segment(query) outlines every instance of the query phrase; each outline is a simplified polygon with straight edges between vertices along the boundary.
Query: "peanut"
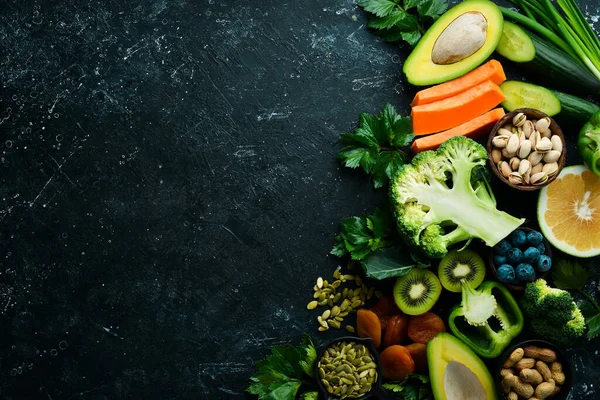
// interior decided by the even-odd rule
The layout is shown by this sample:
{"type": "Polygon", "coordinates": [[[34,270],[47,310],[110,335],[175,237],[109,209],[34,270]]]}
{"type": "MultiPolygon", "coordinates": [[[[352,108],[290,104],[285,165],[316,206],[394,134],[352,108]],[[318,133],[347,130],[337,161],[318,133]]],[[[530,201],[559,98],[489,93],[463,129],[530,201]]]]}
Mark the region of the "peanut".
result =
{"type": "Polygon", "coordinates": [[[503,368],[500,372],[501,377],[503,377],[503,378],[510,374],[513,374],[513,370],[509,368],[503,368]]]}
{"type": "Polygon", "coordinates": [[[515,376],[511,374],[508,374],[501,382],[501,389],[503,393],[507,394],[510,392],[513,385],[515,376]]]}
{"type": "Polygon", "coordinates": [[[551,379],[547,382],[544,382],[538,385],[537,386],[535,390],[535,396],[539,399],[545,399],[550,396],[553,392],[555,388],[555,381],[551,379]]]}
{"type": "Polygon", "coordinates": [[[542,361],[537,361],[536,366],[537,371],[540,373],[544,380],[545,381],[547,381],[552,378],[551,374],[552,374],[550,369],[546,363],[542,361]]]}
{"type": "Polygon", "coordinates": [[[556,385],[552,393],[549,397],[553,397],[560,392],[561,386],[557,385],[556,385]]]}
{"type": "Polygon", "coordinates": [[[543,382],[544,380],[542,376],[537,370],[533,369],[526,368],[526,369],[521,370],[519,375],[522,381],[533,384],[533,385],[537,385],[543,382]]]}
{"type": "Polygon", "coordinates": [[[509,368],[513,366],[523,358],[524,353],[524,349],[522,348],[517,348],[511,353],[509,357],[504,363],[504,368],[509,368]]]}
{"type": "Polygon", "coordinates": [[[513,375],[509,375],[505,377],[501,383],[501,386],[504,393],[509,393],[511,388],[517,395],[528,399],[533,396],[534,390],[531,384],[523,382],[517,377],[513,375]]]}
{"type": "Polygon", "coordinates": [[[565,381],[565,375],[562,371],[562,364],[559,362],[553,362],[550,367],[551,371],[551,377],[555,382],[555,383],[559,385],[563,385],[565,381]]]}
{"type": "Polygon", "coordinates": [[[521,370],[527,368],[533,368],[536,362],[535,359],[531,358],[522,358],[513,366],[520,371],[521,370]]]}
{"type": "Polygon", "coordinates": [[[541,348],[536,346],[527,346],[523,349],[524,351],[524,356],[541,360],[547,363],[554,362],[557,358],[556,354],[553,350],[545,348],[541,348]]]}
{"type": "Polygon", "coordinates": [[[507,399],[510,400],[518,400],[518,396],[515,392],[511,391],[508,394],[507,399]]]}

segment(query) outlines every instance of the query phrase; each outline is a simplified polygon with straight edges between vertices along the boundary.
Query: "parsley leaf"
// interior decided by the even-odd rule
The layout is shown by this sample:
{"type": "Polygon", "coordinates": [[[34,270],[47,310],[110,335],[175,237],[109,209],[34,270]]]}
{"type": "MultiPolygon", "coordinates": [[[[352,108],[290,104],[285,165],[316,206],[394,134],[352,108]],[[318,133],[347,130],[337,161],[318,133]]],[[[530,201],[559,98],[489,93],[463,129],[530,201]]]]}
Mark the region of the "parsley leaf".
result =
{"type": "Polygon", "coordinates": [[[586,283],[591,276],[591,272],[586,269],[580,264],[576,262],[572,262],[565,259],[558,259],[552,269],[552,274],[554,283],[557,288],[565,290],[574,290],[582,292],[586,283]]]}
{"type": "Polygon", "coordinates": [[[363,113],[360,117],[359,126],[353,133],[344,133],[340,135],[346,146],[338,153],[338,157],[346,167],[353,168],[361,167],[367,174],[371,174],[375,188],[384,187],[402,165],[406,164],[408,154],[400,148],[410,145],[415,136],[412,132],[412,126],[410,118],[399,115],[393,106],[387,104],[378,115],[363,113]]]}
{"type": "MultiPolygon", "coordinates": [[[[304,381],[304,376],[310,371],[309,376],[312,376],[312,370],[317,357],[315,348],[310,338],[307,335],[298,346],[273,346],[270,354],[263,360],[256,363],[257,371],[250,379],[250,384],[246,390],[249,393],[258,395],[259,400],[295,399],[296,395],[304,381]]],[[[311,399],[311,397],[306,397],[306,399],[311,399]]]]}
{"type": "Polygon", "coordinates": [[[393,42],[404,40],[411,46],[415,46],[428,26],[442,14],[447,9],[448,5],[447,0],[360,0],[357,4],[370,14],[369,19],[368,27],[376,30],[377,34],[383,37],[386,41],[393,42]]]}
{"type": "Polygon", "coordinates": [[[306,392],[301,395],[300,399],[303,400],[318,400],[318,392],[316,391],[312,391],[310,392],[306,392]]]}
{"type": "Polygon", "coordinates": [[[373,252],[363,259],[361,263],[367,277],[379,280],[406,275],[412,269],[416,267],[426,268],[430,264],[424,264],[419,261],[417,256],[412,254],[405,248],[398,246],[379,249],[373,252]]]}
{"type": "Polygon", "coordinates": [[[359,217],[351,217],[342,219],[340,223],[340,233],[336,236],[334,246],[330,253],[340,257],[350,253],[352,260],[361,260],[374,251],[378,249],[390,246],[389,237],[393,232],[392,219],[387,208],[379,208],[371,215],[363,215],[359,217]]]}
{"type": "Polygon", "coordinates": [[[432,394],[428,376],[415,374],[408,374],[404,381],[400,382],[396,381],[385,383],[381,386],[399,396],[400,399],[409,400],[433,400],[433,396],[432,394]]]}

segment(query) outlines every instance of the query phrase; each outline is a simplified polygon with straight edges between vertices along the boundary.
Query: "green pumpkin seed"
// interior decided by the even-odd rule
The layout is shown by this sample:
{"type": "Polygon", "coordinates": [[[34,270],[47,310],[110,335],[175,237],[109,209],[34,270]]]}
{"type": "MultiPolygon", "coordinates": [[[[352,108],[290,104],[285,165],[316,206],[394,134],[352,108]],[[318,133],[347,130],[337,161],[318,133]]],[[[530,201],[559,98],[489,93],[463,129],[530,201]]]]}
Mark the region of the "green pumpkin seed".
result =
{"type": "Polygon", "coordinates": [[[345,327],[346,331],[348,331],[350,333],[354,333],[355,331],[354,327],[350,325],[346,325],[345,327]]]}
{"type": "Polygon", "coordinates": [[[308,303],[307,308],[308,310],[312,310],[316,308],[318,304],[318,301],[314,300],[316,301],[312,301],[308,303]]]}

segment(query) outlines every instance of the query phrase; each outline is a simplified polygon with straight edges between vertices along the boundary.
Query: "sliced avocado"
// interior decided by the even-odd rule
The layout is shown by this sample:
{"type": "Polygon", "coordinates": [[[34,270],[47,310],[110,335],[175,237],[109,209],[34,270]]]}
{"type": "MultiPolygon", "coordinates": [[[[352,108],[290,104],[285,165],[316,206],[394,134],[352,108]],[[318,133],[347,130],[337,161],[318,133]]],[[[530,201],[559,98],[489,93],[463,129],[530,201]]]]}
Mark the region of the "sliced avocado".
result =
{"type": "Polygon", "coordinates": [[[493,379],[487,368],[480,358],[466,345],[449,333],[438,333],[427,345],[427,356],[432,389],[435,400],[498,400],[493,379]]]}
{"type": "Polygon", "coordinates": [[[438,84],[461,76],[472,70],[484,62],[493,52],[501,39],[503,30],[503,17],[498,6],[488,0],[467,0],[455,6],[442,15],[427,31],[410,54],[404,64],[403,71],[411,84],[419,86],[438,84]]]}

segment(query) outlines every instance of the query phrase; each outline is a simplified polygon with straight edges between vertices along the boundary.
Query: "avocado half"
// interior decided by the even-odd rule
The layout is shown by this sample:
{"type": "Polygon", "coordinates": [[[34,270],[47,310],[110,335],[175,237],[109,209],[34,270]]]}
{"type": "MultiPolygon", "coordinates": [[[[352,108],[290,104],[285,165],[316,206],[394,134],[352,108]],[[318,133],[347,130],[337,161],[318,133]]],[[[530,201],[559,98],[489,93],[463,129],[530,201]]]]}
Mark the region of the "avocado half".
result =
{"type": "Polygon", "coordinates": [[[494,3],[488,0],[467,0],[455,6],[443,14],[425,33],[408,57],[403,66],[403,71],[410,83],[417,86],[423,86],[441,83],[461,76],[472,70],[484,62],[494,51],[502,36],[504,20],[500,10],[494,3]]]}
{"type": "Polygon", "coordinates": [[[495,389],[494,381],[488,369],[482,361],[470,348],[455,337],[448,333],[438,333],[427,345],[427,355],[431,385],[435,400],[498,400],[495,389]]]}

